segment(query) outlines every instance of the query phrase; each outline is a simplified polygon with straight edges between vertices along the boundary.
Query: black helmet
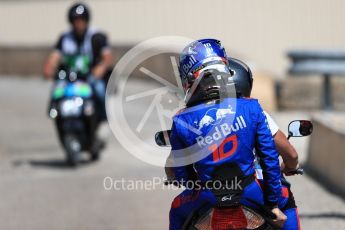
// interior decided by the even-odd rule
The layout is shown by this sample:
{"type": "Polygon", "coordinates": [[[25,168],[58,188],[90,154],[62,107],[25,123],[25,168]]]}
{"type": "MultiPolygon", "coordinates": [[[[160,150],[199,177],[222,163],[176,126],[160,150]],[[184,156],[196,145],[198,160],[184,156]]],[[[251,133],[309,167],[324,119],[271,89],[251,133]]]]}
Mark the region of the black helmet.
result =
{"type": "Polygon", "coordinates": [[[75,18],[81,18],[88,22],[89,22],[90,18],[90,12],[88,8],[85,4],[81,3],[75,3],[69,10],[68,15],[68,19],[71,24],[75,18]]]}
{"type": "Polygon", "coordinates": [[[251,71],[249,67],[243,62],[237,59],[232,58],[228,58],[229,66],[233,73],[233,80],[235,84],[237,96],[240,97],[250,97],[252,89],[253,83],[253,76],[251,71]]]}

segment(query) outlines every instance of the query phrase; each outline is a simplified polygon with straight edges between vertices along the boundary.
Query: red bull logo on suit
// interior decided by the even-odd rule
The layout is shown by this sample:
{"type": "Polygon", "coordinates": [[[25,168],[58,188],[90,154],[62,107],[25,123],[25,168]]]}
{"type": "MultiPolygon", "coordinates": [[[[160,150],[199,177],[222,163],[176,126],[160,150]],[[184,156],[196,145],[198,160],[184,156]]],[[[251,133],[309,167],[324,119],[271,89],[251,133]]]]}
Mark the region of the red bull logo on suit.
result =
{"type": "MultiPolygon", "coordinates": [[[[204,147],[210,145],[219,140],[223,139],[232,133],[245,128],[247,127],[246,123],[242,115],[238,117],[236,117],[232,125],[231,125],[227,123],[223,123],[219,125],[215,126],[214,131],[211,135],[203,136],[199,136],[195,139],[200,147],[204,147]]],[[[212,120],[214,120],[212,117],[205,115],[202,120],[204,119],[205,122],[203,122],[206,125],[212,124],[212,120]],[[209,118],[204,118],[207,116],[209,118]]]]}

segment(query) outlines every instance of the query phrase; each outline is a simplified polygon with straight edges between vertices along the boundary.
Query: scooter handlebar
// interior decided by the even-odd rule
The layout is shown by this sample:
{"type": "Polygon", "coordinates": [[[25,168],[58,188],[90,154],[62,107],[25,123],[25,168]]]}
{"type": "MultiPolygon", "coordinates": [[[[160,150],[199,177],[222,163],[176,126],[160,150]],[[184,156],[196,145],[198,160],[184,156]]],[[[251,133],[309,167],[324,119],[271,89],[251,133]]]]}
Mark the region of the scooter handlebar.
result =
{"type": "Polygon", "coordinates": [[[286,176],[299,175],[303,175],[304,174],[304,170],[301,168],[297,168],[299,169],[292,170],[284,173],[286,176]]]}

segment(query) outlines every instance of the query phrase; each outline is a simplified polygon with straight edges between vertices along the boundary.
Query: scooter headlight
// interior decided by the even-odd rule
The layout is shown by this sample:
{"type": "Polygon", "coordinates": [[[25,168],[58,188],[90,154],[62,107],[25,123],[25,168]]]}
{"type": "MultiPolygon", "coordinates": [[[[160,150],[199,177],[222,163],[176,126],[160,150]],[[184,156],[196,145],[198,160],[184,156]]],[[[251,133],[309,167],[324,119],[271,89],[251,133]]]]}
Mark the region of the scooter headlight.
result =
{"type": "Polygon", "coordinates": [[[61,114],[62,117],[73,116],[80,116],[82,113],[83,99],[79,97],[76,98],[63,100],[60,104],[60,108],[61,114]]]}

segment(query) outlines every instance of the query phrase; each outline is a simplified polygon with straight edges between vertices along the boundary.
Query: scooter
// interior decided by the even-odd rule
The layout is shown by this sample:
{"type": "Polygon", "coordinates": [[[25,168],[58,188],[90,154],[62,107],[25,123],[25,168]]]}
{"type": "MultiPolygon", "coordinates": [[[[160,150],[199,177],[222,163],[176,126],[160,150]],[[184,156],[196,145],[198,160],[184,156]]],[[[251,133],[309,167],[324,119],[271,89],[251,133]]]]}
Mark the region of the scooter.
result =
{"type": "MultiPolygon", "coordinates": [[[[211,230],[218,229],[237,230],[241,229],[246,230],[246,229],[257,230],[277,230],[279,229],[274,223],[275,216],[270,209],[260,204],[253,200],[248,200],[249,203],[252,203],[252,207],[244,205],[238,205],[220,208],[216,207],[209,208],[206,204],[200,208],[191,213],[184,224],[182,230],[211,230]]],[[[313,124],[307,120],[293,120],[288,127],[288,140],[292,137],[302,137],[310,135],[313,130],[313,124]]],[[[156,132],[155,141],[158,146],[165,147],[170,147],[170,138],[171,130],[156,132]]],[[[301,175],[305,172],[301,168],[285,173],[288,175],[301,175]]],[[[176,182],[167,181],[166,184],[172,184],[176,185],[176,182]]],[[[282,177],[282,183],[288,183],[284,177],[282,177]]]]}
{"type": "Polygon", "coordinates": [[[66,155],[66,160],[69,165],[75,167],[80,161],[80,156],[82,151],[88,151],[92,160],[94,161],[99,159],[101,149],[103,148],[103,143],[97,139],[96,133],[99,122],[99,115],[93,91],[87,80],[86,75],[61,67],[57,73],[56,80],[52,90],[51,101],[48,111],[50,118],[54,120],[59,139],[59,140],[65,151],[66,155]]]}

